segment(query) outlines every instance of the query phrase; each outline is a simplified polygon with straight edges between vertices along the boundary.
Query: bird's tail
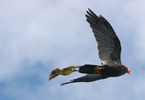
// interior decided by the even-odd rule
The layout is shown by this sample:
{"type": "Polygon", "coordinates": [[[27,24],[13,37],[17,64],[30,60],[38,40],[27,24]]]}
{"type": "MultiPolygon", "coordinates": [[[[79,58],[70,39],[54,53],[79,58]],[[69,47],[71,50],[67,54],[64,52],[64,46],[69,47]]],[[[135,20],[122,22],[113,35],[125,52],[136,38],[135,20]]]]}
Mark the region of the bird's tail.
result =
{"type": "Polygon", "coordinates": [[[60,74],[57,73],[61,70],[58,68],[54,69],[53,69],[49,77],[49,81],[50,80],[54,78],[60,74]]]}
{"type": "Polygon", "coordinates": [[[80,73],[93,74],[100,74],[101,72],[102,69],[103,71],[104,67],[96,65],[91,65],[87,64],[85,65],[80,67],[79,70],[80,73]]]}

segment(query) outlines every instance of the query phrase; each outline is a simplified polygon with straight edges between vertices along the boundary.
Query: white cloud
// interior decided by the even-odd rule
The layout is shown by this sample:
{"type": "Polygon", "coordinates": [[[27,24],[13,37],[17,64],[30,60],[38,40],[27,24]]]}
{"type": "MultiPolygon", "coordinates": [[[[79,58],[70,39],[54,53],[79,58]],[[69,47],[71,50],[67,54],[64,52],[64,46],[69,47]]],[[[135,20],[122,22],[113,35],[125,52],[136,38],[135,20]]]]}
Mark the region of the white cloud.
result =
{"type": "MultiPolygon", "coordinates": [[[[48,98],[55,100],[59,100],[61,97],[65,100],[83,99],[87,100],[94,99],[107,99],[114,100],[118,99],[123,100],[133,99],[135,100],[143,98],[143,94],[145,90],[144,87],[138,89],[138,84],[143,85],[143,79],[142,74],[139,74],[144,72],[143,66],[144,52],[145,48],[144,43],[144,26],[144,1],[142,0],[137,1],[105,0],[106,1],[99,0],[95,1],[95,0],[88,1],[80,0],[70,0],[72,1],[61,0],[57,1],[53,0],[46,1],[46,0],[41,1],[39,0],[24,0],[18,1],[15,0],[7,2],[5,1],[0,1],[0,17],[1,15],[0,23],[1,21],[0,28],[1,26],[0,35],[0,63],[1,67],[0,74],[0,80],[3,80],[6,85],[4,90],[0,90],[9,97],[13,97],[16,99],[21,99],[22,97],[25,99],[34,100],[32,99],[38,100],[39,99],[48,100],[48,98]],[[126,75],[119,78],[112,78],[92,83],[82,83],[69,85],[61,87],[59,83],[78,77],[78,74],[75,73],[67,77],[59,77],[47,83],[47,79],[50,71],[49,70],[57,67],[62,68],[71,65],[79,65],[87,63],[100,64],[99,58],[97,54],[97,44],[89,26],[85,19],[85,10],[90,7],[96,14],[100,14],[104,16],[111,24],[115,30],[120,39],[123,48],[122,55],[123,61],[131,67],[133,75],[129,76],[126,75]],[[27,80],[27,74],[32,80],[35,73],[37,78],[38,77],[42,78],[42,85],[35,85],[27,80]],[[34,85],[34,91],[28,89],[34,85]],[[44,66],[37,65],[38,61],[44,66]],[[139,66],[141,67],[134,67],[134,64],[139,66]],[[42,71],[41,68],[37,68],[36,66],[42,67],[42,71]],[[22,88],[22,86],[26,86],[26,88],[22,88]],[[22,78],[22,84],[20,79],[22,78]],[[17,92],[19,95],[18,97],[17,92]]],[[[39,78],[36,83],[40,81],[39,78]]]]}

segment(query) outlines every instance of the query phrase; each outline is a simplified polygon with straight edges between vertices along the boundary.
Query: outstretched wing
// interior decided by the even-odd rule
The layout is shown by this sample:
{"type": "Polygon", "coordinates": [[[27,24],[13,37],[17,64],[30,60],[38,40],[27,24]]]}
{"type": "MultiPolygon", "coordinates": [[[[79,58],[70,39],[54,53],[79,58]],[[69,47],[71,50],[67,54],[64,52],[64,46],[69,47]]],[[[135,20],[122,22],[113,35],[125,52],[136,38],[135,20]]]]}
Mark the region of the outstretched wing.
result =
{"type": "Polygon", "coordinates": [[[121,55],[121,45],[119,40],[114,31],[112,27],[109,23],[104,17],[100,15],[100,16],[95,15],[95,13],[93,13],[89,8],[89,12],[88,10],[86,16],[87,17],[87,21],[90,25],[90,27],[91,27],[95,37],[98,44],[99,56],[101,60],[102,65],[106,65],[121,64],[120,53],[121,55]]]}
{"type": "Polygon", "coordinates": [[[87,74],[87,75],[80,77],[76,79],[70,80],[69,82],[63,83],[60,85],[65,85],[70,83],[83,82],[90,82],[95,81],[101,79],[108,78],[104,76],[103,76],[100,74],[87,74]]]}

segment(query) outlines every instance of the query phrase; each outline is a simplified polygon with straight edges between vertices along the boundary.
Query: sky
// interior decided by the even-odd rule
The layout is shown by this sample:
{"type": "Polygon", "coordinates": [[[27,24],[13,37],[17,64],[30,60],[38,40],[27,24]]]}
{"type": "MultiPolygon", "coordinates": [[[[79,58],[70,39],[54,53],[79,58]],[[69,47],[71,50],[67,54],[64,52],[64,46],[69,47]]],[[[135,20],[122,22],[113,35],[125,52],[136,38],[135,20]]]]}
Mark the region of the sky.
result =
{"type": "Polygon", "coordinates": [[[119,0],[0,0],[0,100],[91,100],[141,100],[144,98],[145,88],[145,60],[145,38],[145,11],[144,0],[125,0],[127,1],[119,0]],[[86,21],[85,15],[88,8],[89,8],[98,15],[102,15],[110,22],[121,42],[122,49],[121,56],[123,64],[128,66],[131,71],[131,75],[126,74],[122,76],[114,78],[110,78],[93,82],[87,83],[79,83],[69,84],[64,86],[60,86],[61,83],[66,82],[70,80],[85,75],[75,72],[68,76],[59,76],[50,81],[48,81],[51,69],[67,67],[71,65],[76,65],[93,64],[100,65],[100,60],[98,55],[97,44],[94,37],[91,29],[89,25],[86,21]]]}

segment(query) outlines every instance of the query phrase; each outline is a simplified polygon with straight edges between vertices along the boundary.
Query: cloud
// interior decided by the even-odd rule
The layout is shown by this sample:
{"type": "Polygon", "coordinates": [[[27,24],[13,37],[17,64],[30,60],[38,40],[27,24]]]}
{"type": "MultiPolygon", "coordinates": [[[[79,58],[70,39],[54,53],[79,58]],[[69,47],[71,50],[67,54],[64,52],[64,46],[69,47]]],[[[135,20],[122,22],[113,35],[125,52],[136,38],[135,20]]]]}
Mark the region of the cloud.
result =
{"type": "Polygon", "coordinates": [[[144,53],[145,48],[144,43],[144,15],[144,0],[135,1],[129,0],[130,1],[112,0],[108,1],[96,0],[86,1],[82,0],[78,1],[74,0],[69,1],[63,0],[56,1],[52,0],[46,1],[48,0],[39,1],[41,0],[24,0],[18,1],[14,0],[9,2],[1,1],[0,6],[0,13],[1,17],[0,22],[1,22],[0,27],[1,27],[0,34],[0,63],[1,67],[0,74],[0,87],[2,88],[0,91],[0,99],[10,100],[28,100],[37,100],[41,99],[46,100],[59,100],[60,98],[66,100],[83,99],[87,100],[94,99],[109,99],[114,100],[118,99],[122,100],[126,100],[130,99],[135,100],[139,99],[144,98],[143,94],[145,90],[143,78],[144,74],[144,69],[143,65],[144,53]],[[66,67],[70,65],[80,65],[88,63],[93,64],[101,64],[98,56],[97,45],[91,29],[85,19],[85,15],[87,8],[91,8],[96,14],[101,14],[110,22],[118,36],[121,41],[122,47],[122,60],[123,64],[127,64],[131,70],[132,75],[126,75],[116,78],[112,78],[104,80],[94,82],[90,83],[80,83],[67,85],[61,87],[60,83],[64,82],[82,75],[80,74],[74,73],[67,77],[63,76],[59,76],[55,79],[48,82],[48,77],[51,69],[58,67],[61,68],[66,67]]]}

